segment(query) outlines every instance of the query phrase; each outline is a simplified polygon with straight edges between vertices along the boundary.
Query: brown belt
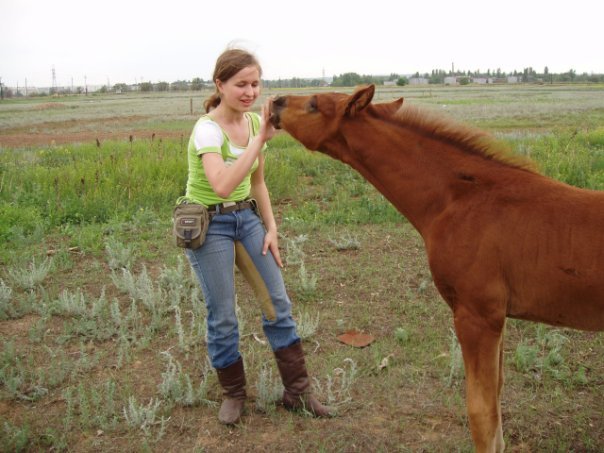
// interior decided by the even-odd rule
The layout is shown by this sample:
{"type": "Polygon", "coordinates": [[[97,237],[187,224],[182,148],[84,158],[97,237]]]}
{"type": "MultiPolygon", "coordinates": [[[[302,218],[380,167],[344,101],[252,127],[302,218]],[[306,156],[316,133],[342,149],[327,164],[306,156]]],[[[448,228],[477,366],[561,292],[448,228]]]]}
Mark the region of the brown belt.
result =
{"type": "Polygon", "coordinates": [[[224,202],[219,204],[208,206],[208,210],[209,214],[213,215],[218,214],[225,214],[245,209],[252,208],[256,209],[256,201],[253,199],[250,199],[237,202],[224,202]]]}

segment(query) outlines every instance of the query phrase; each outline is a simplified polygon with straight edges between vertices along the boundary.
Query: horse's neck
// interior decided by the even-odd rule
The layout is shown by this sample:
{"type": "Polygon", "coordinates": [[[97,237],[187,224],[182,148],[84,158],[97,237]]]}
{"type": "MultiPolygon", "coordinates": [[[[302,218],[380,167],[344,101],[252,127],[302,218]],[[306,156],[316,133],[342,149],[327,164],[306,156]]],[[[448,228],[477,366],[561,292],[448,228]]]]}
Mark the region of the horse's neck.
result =
{"type": "Polygon", "coordinates": [[[380,122],[375,124],[369,124],[370,129],[359,127],[353,124],[343,130],[347,149],[331,154],[348,164],[359,172],[387,198],[421,233],[454,197],[455,185],[452,178],[456,173],[454,166],[459,165],[447,150],[452,145],[440,142],[433,138],[424,136],[416,132],[380,122]]]}

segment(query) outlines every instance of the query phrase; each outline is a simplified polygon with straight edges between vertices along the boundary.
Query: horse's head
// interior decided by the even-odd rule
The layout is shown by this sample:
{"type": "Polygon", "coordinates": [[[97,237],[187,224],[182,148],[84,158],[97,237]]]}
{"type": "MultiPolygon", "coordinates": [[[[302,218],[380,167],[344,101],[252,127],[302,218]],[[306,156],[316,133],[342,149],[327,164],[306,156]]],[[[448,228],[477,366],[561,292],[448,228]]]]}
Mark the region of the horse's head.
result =
{"type": "Polygon", "coordinates": [[[373,97],[375,89],[373,85],[358,88],[352,95],[337,93],[325,93],[303,96],[282,96],[275,98],[271,104],[271,121],[276,128],[285,130],[310,150],[328,151],[330,142],[337,141],[342,122],[349,120],[360,114],[370,103],[373,97]]]}

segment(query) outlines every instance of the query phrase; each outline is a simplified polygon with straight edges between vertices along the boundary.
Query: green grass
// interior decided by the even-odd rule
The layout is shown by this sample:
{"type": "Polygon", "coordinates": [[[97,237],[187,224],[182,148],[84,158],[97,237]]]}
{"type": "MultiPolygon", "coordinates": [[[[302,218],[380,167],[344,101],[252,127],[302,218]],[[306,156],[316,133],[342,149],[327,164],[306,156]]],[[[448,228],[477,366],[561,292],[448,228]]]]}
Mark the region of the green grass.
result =
{"type": "MultiPolygon", "coordinates": [[[[135,140],[131,142],[104,142],[99,148],[95,145],[60,146],[23,150],[4,149],[0,155],[0,238],[8,242],[38,234],[40,229],[45,233],[60,227],[84,224],[102,224],[129,219],[140,210],[148,211],[164,219],[169,217],[172,203],[184,190],[186,179],[185,145],[179,140],[150,141],[135,140]]],[[[288,136],[282,135],[275,138],[267,154],[267,182],[275,202],[288,202],[282,212],[288,222],[332,225],[341,224],[391,223],[402,221],[401,215],[359,175],[344,165],[318,153],[308,153],[288,136]]],[[[604,136],[601,129],[568,133],[555,133],[541,137],[515,140],[515,147],[541,164],[543,173],[573,185],[600,190],[604,187],[604,136]]]]}
{"type": "Polygon", "coordinates": [[[32,233],[40,224],[48,231],[59,226],[84,224],[104,224],[113,219],[128,219],[140,209],[147,209],[164,216],[169,215],[170,206],[183,190],[186,183],[186,162],[184,152],[179,143],[152,143],[144,141],[132,142],[105,142],[100,148],[93,145],[66,146],[27,150],[5,150],[0,156],[2,188],[0,195],[0,209],[2,220],[0,224],[0,239],[11,240],[15,235],[32,233]]]}
{"type": "MultiPolygon", "coordinates": [[[[285,280],[304,339],[308,365],[319,397],[336,405],[341,416],[326,421],[287,413],[273,402],[279,384],[271,351],[263,340],[258,308],[251,290],[237,273],[242,340],[250,397],[243,425],[229,430],[216,421],[216,405],[221,399],[216,377],[206,359],[204,308],[197,284],[183,255],[172,245],[170,218],[173,202],[185,190],[186,155],[181,139],[106,141],[102,143],[0,149],[0,340],[0,451],[250,451],[265,448],[287,451],[472,451],[465,410],[464,383],[449,310],[432,283],[420,236],[375,189],[348,167],[318,153],[310,153],[283,133],[273,139],[267,152],[267,181],[280,227],[285,280]],[[353,328],[371,333],[377,340],[366,349],[353,349],[338,342],[335,336],[353,328]]],[[[508,448],[523,451],[601,451],[604,447],[603,415],[604,336],[511,320],[507,323],[505,348],[504,431],[508,448]]],[[[513,147],[537,161],[545,174],[577,186],[604,189],[604,132],[598,120],[604,111],[600,88],[566,89],[562,87],[416,88],[378,89],[382,101],[398,96],[477,124],[485,124],[513,147]]],[[[74,107],[49,111],[50,121],[67,121],[76,112],[101,123],[113,108],[118,116],[137,110],[151,130],[177,131],[187,126],[188,95],[136,97],[94,97],[95,108],[78,99],[57,99],[74,107]]],[[[35,128],[41,117],[34,101],[0,104],[0,136],[14,127],[35,128]]]]}

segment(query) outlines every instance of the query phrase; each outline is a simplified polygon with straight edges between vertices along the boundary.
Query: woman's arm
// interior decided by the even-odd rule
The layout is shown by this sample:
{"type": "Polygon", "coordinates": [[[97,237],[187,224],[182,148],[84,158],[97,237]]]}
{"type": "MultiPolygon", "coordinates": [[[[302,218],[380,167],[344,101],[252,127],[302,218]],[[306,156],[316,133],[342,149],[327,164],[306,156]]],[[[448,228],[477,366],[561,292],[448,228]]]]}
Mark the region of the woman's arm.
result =
{"type": "Polygon", "coordinates": [[[269,193],[264,178],[264,157],[261,153],[259,157],[259,166],[251,176],[251,194],[257,201],[261,216],[267,231],[265,236],[262,254],[265,255],[269,249],[279,267],[283,267],[278,246],[278,238],[277,227],[272,208],[269,193]]]}
{"type": "Polygon", "coordinates": [[[243,180],[250,170],[256,159],[261,155],[261,151],[265,143],[274,135],[275,131],[269,120],[268,103],[262,107],[262,120],[259,132],[252,140],[248,147],[237,159],[232,165],[228,166],[225,163],[221,155],[217,153],[207,153],[202,156],[202,160],[206,175],[212,188],[217,195],[222,198],[228,198],[230,195],[243,180]]]}
{"type": "Polygon", "coordinates": [[[222,198],[228,198],[235,189],[243,180],[248,173],[254,162],[257,159],[264,144],[261,138],[256,136],[245,151],[229,166],[226,165],[221,154],[215,153],[207,153],[202,156],[202,161],[207,178],[215,193],[222,198]]]}

